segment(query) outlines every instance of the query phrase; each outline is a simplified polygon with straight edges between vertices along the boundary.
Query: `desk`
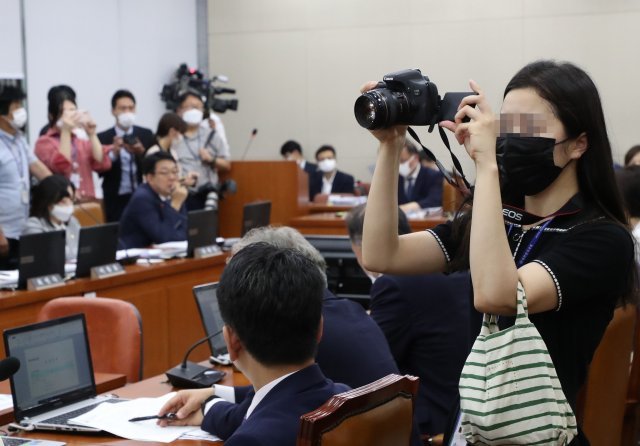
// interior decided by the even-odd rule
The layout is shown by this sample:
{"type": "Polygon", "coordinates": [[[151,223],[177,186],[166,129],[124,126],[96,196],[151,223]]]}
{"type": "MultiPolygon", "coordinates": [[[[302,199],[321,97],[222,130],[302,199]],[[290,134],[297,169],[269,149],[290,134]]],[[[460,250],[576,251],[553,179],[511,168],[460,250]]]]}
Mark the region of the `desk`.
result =
{"type": "MultiPolygon", "coordinates": [[[[123,386],[126,384],[126,376],[122,374],[102,373],[96,372],[94,375],[96,385],[97,393],[101,394],[102,393],[110,392],[123,386]]],[[[13,408],[11,408],[0,411],[0,426],[14,421],[13,412],[13,408]]],[[[11,394],[10,383],[8,379],[4,381],[0,382],[0,393],[5,394],[11,394]]]]}
{"type": "MultiPolygon", "coordinates": [[[[219,280],[228,255],[221,254],[212,257],[201,259],[177,259],[155,264],[126,266],[126,274],[103,279],[84,279],[72,280],[59,287],[36,291],[0,291],[0,331],[5,329],[35,322],[40,308],[48,301],[56,297],[71,296],[81,296],[87,293],[93,293],[100,297],[118,298],[133,303],[139,311],[142,318],[143,330],[143,376],[148,377],[162,373],[182,361],[183,355],[191,344],[205,336],[192,293],[192,286],[219,280]]],[[[210,353],[208,345],[204,344],[192,353],[191,360],[199,361],[207,358],[210,353]]],[[[4,345],[1,351],[4,357],[4,345]]]]}
{"type": "MultiPolygon", "coordinates": [[[[86,445],[107,444],[113,446],[131,446],[135,445],[154,446],[159,446],[167,443],[147,442],[143,442],[124,439],[110,435],[90,435],[62,433],[51,433],[43,431],[31,432],[20,433],[19,436],[68,442],[67,445],[86,445]]],[[[177,389],[173,389],[169,384],[165,382],[166,378],[163,374],[145,380],[116,389],[112,392],[123,398],[156,397],[177,389]]],[[[229,366],[225,367],[215,367],[228,373],[219,384],[227,385],[248,385],[249,383],[242,373],[233,371],[232,367],[229,366]]],[[[183,446],[213,446],[222,445],[222,442],[199,441],[189,440],[182,440],[171,443],[171,444],[183,446]]]]}
{"type": "MultiPolygon", "coordinates": [[[[348,235],[345,221],[345,217],[342,213],[330,212],[325,212],[296,217],[291,220],[290,226],[298,230],[303,234],[330,235],[348,235]]],[[[447,221],[446,217],[438,216],[431,216],[420,219],[410,219],[409,222],[413,231],[420,231],[431,228],[447,221]]]]}

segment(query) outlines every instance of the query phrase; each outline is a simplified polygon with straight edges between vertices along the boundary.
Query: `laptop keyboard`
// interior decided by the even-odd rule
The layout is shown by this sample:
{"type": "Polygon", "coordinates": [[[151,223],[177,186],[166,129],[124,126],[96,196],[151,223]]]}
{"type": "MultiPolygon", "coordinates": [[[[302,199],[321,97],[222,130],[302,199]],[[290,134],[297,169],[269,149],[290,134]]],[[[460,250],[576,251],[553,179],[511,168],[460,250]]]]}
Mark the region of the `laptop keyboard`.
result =
{"type": "Polygon", "coordinates": [[[118,403],[124,401],[120,399],[107,399],[97,403],[86,406],[45,420],[39,422],[38,424],[66,425],[68,425],[68,420],[88,412],[104,402],[109,403],[118,403]]]}

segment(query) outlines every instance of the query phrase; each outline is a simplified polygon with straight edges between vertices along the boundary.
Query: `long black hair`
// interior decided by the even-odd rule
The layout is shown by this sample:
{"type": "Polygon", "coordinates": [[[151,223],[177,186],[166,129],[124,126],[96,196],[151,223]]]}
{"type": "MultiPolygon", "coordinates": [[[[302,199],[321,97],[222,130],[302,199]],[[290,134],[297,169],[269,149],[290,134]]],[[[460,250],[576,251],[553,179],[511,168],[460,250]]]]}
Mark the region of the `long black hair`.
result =
{"type": "Polygon", "coordinates": [[[53,226],[50,216],[49,206],[55,205],[63,199],[70,196],[68,188],[75,189],[72,183],[65,177],[61,175],[50,175],[42,180],[39,184],[34,187],[32,191],[30,214],[31,217],[37,217],[45,220],[53,226]]]}
{"type": "MultiPolygon", "coordinates": [[[[540,60],[529,64],[516,73],[505,88],[504,97],[512,90],[521,89],[532,89],[551,106],[554,114],[563,125],[568,139],[573,139],[585,132],[589,147],[577,161],[577,180],[582,197],[598,209],[607,219],[628,229],[628,224],[623,200],[615,178],[611,148],[607,132],[603,110],[597,88],[587,73],[571,63],[548,60],[540,60]]],[[[468,266],[468,247],[471,216],[470,203],[465,203],[461,209],[460,221],[453,228],[453,235],[459,238],[462,248],[460,254],[465,257],[468,266]]],[[[625,295],[622,300],[628,302],[635,298],[637,272],[634,266],[630,270],[625,295]]],[[[456,261],[458,267],[465,261],[460,256],[456,261]]],[[[504,200],[506,191],[502,191],[504,200]]]]}

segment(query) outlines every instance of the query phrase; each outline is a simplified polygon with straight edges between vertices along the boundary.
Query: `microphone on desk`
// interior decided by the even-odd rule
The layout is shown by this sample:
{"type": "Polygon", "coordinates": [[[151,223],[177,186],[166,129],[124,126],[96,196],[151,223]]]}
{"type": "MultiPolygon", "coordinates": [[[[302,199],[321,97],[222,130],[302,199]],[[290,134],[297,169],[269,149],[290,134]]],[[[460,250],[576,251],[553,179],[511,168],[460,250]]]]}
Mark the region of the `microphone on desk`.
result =
{"type": "Polygon", "coordinates": [[[210,387],[217,382],[221,380],[225,373],[188,361],[188,357],[195,348],[212,338],[221,334],[223,330],[220,330],[199,340],[188,349],[181,364],[167,371],[166,374],[168,380],[172,386],[182,388],[203,388],[210,387]]]}
{"type": "Polygon", "coordinates": [[[0,361],[0,381],[4,381],[13,375],[19,370],[20,366],[20,360],[15,357],[10,356],[0,361]]]}
{"type": "Polygon", "coordinates": [[[251,145],[257,134],[258,130],[257,128],[254,128],[251,133],[248,141],[244,151],[240,159],[242,161],[244,160],[248,153],[248,151],[251,145]]]}

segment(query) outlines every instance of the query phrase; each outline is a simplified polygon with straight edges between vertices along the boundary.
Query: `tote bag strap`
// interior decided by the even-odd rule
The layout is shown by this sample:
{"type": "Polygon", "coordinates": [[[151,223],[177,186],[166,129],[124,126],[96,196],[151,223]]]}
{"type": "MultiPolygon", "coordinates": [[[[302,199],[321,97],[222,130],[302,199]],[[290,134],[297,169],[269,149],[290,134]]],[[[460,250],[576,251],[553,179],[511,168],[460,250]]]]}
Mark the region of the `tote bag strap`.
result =
{"type": "MultiPolygon", "coordinates": [[[[528,310],[526,296],[523,285],[518,280],[517,287],[517,308],[515,325],[525,325],[530,323],[528,315],[528,310]]],[[[483,321],[480,335],[486,336],[499,331],[498,322],[498,316],[485,313],[483,317],[483,321]]]]}

